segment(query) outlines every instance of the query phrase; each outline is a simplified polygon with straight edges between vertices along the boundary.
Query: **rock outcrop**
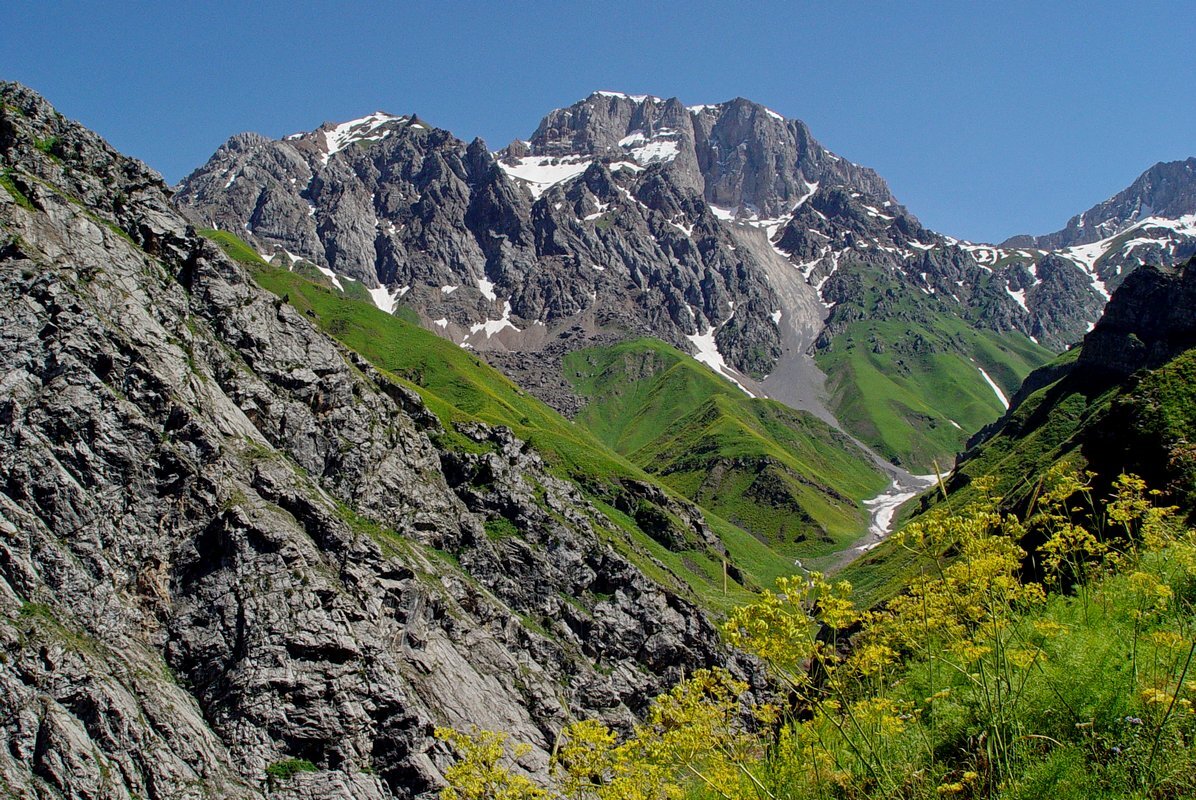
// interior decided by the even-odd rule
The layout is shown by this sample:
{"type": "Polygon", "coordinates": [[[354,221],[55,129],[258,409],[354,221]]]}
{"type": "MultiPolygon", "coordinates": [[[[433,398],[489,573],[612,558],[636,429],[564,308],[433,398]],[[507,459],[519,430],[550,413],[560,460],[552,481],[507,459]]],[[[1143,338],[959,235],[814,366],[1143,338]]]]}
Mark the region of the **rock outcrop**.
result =
{"type": "Polygon", "coordinates": [[[1110,372],[1121,379],[1143,369],[1153,369],[1196,345],[1196,259],[1178,267],[1143,266],[1133,272],[1114,295],[1093,330],[1085,336],[1077,365],[1089,370],[1110,372]]]}
{"type": "MultiPolygon", "coordinates": [[[[0,777],[9,795],[24,798],[407,798],[432,796],[448,755],[430,737],[434,724],[499,728],[534,746],[520,766],[542,774],[555,731],[571,717],[593,714],[622,724],[685,670],[722,663],[742,672],[702,613],[676,589],[647,579],[624,554],[633,543],[572,485],[548,471],[535,453],[503,429],[469,426],[467,450],[444,449],[441,423],[415,396],[321,334],[290,306],[267,294],[175,212],[161,179],[15,84],[0,84],[0,617],[0,777]]],[[[458,152],[438,133],[388,137],[393,146],[424,148],[402,183],[475,211],[507,189],[483,153],[458,152]]],[[[220,158],[255,153],[239,180],[274,185],[308,173],[324,152],[307,140],[294,151],[245,135],[230,141],[220,158]]],[[[351,167],[369,173],[373,161],[333,158],[313,190],[344,193],[344,209],[321,214],[320,228],[349,236],[366,218],[347,177],[351,167]]],[[[309,212],[259,188],[252,214],[294,250],[318,246],[319,233],[292,224],[309,212]]],[[[435,213],[420,218],[418,204],[403,211],[429,247],[464,248],[443,257],[469,261],[483,246],[439,237],[435,213]]],[[[371,275],[348,245],[328,258],[346,272],[371,275]]]]}

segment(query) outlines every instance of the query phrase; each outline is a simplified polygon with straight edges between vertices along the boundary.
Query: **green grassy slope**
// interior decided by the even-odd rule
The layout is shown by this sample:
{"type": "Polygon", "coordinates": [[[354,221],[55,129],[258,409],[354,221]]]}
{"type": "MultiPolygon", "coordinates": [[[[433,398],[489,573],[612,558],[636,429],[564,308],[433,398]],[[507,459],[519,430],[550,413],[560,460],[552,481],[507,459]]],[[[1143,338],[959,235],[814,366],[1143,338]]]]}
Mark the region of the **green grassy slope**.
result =
{"type": "Polygon", "coordinates": [[[982,368],[1007,396],[1012,395],[1025,376],[1050,357],[1050,353],[1018,333],[1001,334],[975,329],[958,319],[940,315],[923,321],[865,320],[850,323],[816,359],[826,373],[833,411],[848,430],[889,459],[917,473],[929,472],[934,461],[948,464],[972,434],[1001,415],[1004,406],[980,373],[982,368]]]}
{"type": "Polygon", "coordinates": [[[751,532],[761,541],[791,557],[817,556],[844,547],[867,526],[859,502],[882,491],[888,480],[852,441],[816,418],[773,401],[753,399],[687,355],[657,340],[641,339],[612,346],[585,349],[566,356],[565,374],[588,404],[576,419],[605,443],[703,507],[751,532]]]}
{"type": "MultiPolygon", "coordinates": [[[[1058,380],[1030,394],[992,436],[966,456],[952,485],[962,492],[976,477],[993,476],[998,492],[1014,503],[1024,501],[1036,486],[1038,477],[1061,459],[1106,478],[1127,471],[1138,474],[1182,504],[1191,505],[1196,498],[1196,449],[1189,443],[1196,426],[1196,348],[1179,355],[1155,369],[1145,370],[1120,383],[1077,365],[1058,380]]],[[[1066,364],[1073,351],[1054,362],[1066,364]]]]}
{"type": "MultiPolygon", "coordinates": [[[[982,368],[1009,398],[1028,374],[1054,356],[1020,333],[995,333],[980,321],[988,311],[983,308],[968,311],[969,318],[960,318],[960,307],[941,295],[924,292],[888,272],[848,260],[835,275],[836,301],[815,359],[827,375],[831,409],[844,428],[885,457],[916,473],[929,473],[934,463],[949,464],[971,435],[1000,416],[1004,407],[980,372],[982,368]]],[[[998,290],[984,282],[971,290],[981,296],[998,290]]]]}
{"type": "Polygon", "coordinates": [[[469,449],[473,443],[455,431],[454,424],[475,421],[506,426],[532,445],[556,474],[576,482],[604,514],[612,542],[652,579],[686,592],[712,610],[726,609],[749,598],[752,592],[792,570],[792,560],[712,513],[706,521],[727,546],[732,577],[723,593],[722,555],[697,542],[684,525],[661,508],[640,518],[672,529],[669,534],[685,543],[670,549],[661,543],[662,533],[635,519],[634,512],[644,510],[645,501],[634,496],[633,485],[657,481],[580,425],[576,425],[524,391],[477,356],[401,318],[378,310],[368,299],[357,299],[350,283],[341,278],[345,291],[338,291],[318,271],[299,268],[292,271],[265,263],[255,251],[234,235],[218,231],[202,231],[236,260],[245,265],[258,283],[287,302],[346,347],[356,351],[391,378],[417,391],[446,427],[441,446],[469,449]]]}

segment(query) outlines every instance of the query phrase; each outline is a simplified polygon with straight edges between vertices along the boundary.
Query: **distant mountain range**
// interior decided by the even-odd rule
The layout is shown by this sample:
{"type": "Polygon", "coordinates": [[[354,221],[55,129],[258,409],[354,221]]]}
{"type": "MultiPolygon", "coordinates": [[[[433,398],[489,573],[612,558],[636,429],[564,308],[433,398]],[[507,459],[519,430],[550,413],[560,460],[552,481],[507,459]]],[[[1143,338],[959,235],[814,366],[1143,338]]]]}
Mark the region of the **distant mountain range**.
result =
{"type": "Polygon", "coordinates": [[[922,471],[958,451],[973,430],[996,416],[1025,373],[1088,331],[1120,277],[1146,258],[1180,259],[1196,249],[1191,164],[1156,166],[1122,194],[1074,219],[1065,231],[1040,238],[1018,237],[998,247],[961,241],[926,229],[896,200],[880,175],[830,152],[813,138],[807,126],[745,99],[688,107],[678,100],[603,91],[547,115],[529,138],[492,153],[479,139],[468,144],[414,116],[380,114],[274,140],[251,134],[235,135],[180,185],[175,203],[199,225],[237,232],[269,259],[307,260],[334,280],[358,280],[384,310],[413,315],[427,328],[486,356],[526,388],[568,414],[583,405],[560,374],[563,354],[595,341],[650,335],[689,352],[754,396],[769,396],[838,424],[889,459],[922,471]]]}

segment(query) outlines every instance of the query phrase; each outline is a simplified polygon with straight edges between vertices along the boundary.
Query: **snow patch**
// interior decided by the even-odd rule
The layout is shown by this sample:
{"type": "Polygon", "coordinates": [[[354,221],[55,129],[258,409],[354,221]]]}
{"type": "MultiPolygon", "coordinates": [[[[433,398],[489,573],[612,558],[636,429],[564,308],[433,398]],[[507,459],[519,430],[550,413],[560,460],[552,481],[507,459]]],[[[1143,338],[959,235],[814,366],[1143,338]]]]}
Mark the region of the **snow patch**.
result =
{"type": "Polygon", "coordinates": [[[1122,250],[1127,253],[1135,247],[1143,245],[1162,244],[1160,235],[1150,235],[1149,229],[1168,231],[1173,234],[1185,237],[1196,237],[1196,214],[1188,214],[1175,219],[1151,216],[1145,218],[1133,225],[1104,239],[1088,244],[1075,246],[1059,251],[1060,255],[1078,264],[1089,276],[1095,289],[1107,300],[1110,294],[1105,283],[1096,272],[1095,263],[1112,249],[1115,240],[1128,233],[1140,233],[1122,244],[1122,250]]]}
{"type": "Polygon", "coordinates": [[[609,208],[611,204],[603,203],[598,203],[596,212],[585,215],[583,218],[584,221],[594,221],[603,215],[609,208]]]}
{"type": "Polygon", "coordinates": [[[680,222],[672,220],[668,223],[688,237],[692,237],[694,227],[692,223],[688,223],[688,220],[682,215],[680,222]]]}
{"type": "MultiPolygon", "coordinates": [[[[391,293],[384,285],[380,287],[368,290],[371,297],[376,307],[388,314],[392,314],[396,305],[398,299],[401,295],[402,291],[398,291],[391,293]]],[[[402,287],[405,289],[409,287],[402,287]]]]}
{"type": "Polygon", "coordinates": [[[711,327],[703,334],[693,334],[686,337],[698,351],[694,359],[705,364],[717,373],[728,379],[750,397],[757,397],[741,383],[727,364],[719,351],[715,342],[717,328],[711,327]]]}
{"type": "Polygon", "coordinates": [[[492,301],[496,301],[497,297],[494,291],[494,284],[485,278],[481,278],[478,282],[479,290],[483,296],[492,301]]]}
{"type": "Polygon", "coordinates": [[[470,332],[466,338],[469,338],[481,332],[484,333],[487,339],[507,328],[510,328],[517,332],[521,330],[512,323],[510,319],[512,310],[510,302],[508,299],[504,304],[503,316],[497,320],[488,320],[470,326],[470,332]]]}
{"type": "Polygon", "coordinates": [[[1009,295],[1023,310],[1028,312],[1028,308],[1026,302],[1026,290],[1022,289],[1015,291],[1011,289],[1006,284],[1005,289],[1009,295]]]}
{"type": "Polygon", "coordinates": [[[637,103],[641,103],[650,98],[654,100],[660,99],[651,95],[631,95],[621,92],[600,90],[593,93],[601,96],[615,98],[627,99],[637,103]]]}
{"type": "Polygon", "coordinates": [[[388,123],[402,118],[380,112],[376,112],[368,116],[343,123],[323,132],[326,152],[321,155],[322,163],[327,164],[330,157],[356,141],[377,141],[392,133],[392,129],[376,133],[377,129],[388,123]]]}
{"type": "Polygon", "coordinates": [[[662,163],[674,160],[680,152],[680,144],[676,141],[680,134],[677,130],[666,128],[660,128],[649,137],[643,130],[634,131],[620,140],[618,144],[626,153],[627,157],[640,168],[655,163],[662,163]]]}
{"type": "Polygon", "coordinates": [[[891,532],[893,519],[900,506],[912,499],[938,481],[939,475],[911,475],[913,486],[909,487],[910,479],[903,483],[895,480],[888,490],[864,502],[865,507],[870,511],[872,519],[869,530],[878,541],[856,547],[857,551],[865,552],[877,546],[881,540],[891,532]]]}
{"type": "Polygon", "coordinates": [[[831,252],[832,266],[827,275],[820,279],[814,287],[815,291],[819,295],[820,301],[825,308],[830,309],[834,307],[835,303],[828,303],[822,295],[822,289],[825,284],[837,271],[842,252],[831,252]]]}
{"type": "Polygon", "coordinates": [[[319,265],[315,265],[318,270],[327,277],[328,277],[334,286],[339,290],[343,292],[344,288],[340,282],[338,276],[330,269],[319,265]]]}
{"type": "Polygon", "coordinates": [[[576,177],[584,172],[594,160],[587,156],[569,156],[559,157],[531,156],[524,158],[498,162],[501,169],[509,176],[525,183],[531,192],[533,198],[539,198],[549,187],[576,177]]]}
{"type": "Polygon", "coordinates": [[[675,159],[680,152],[680,146],[676,141],[670,140],[654,141],[632,149],[627,154],[638,164],[644,165],[669,162],[675,159]]]}
{"type": "Polygon", "coordinates": [[[713,205],[708,205],[713,214],[720,220],[737,222],[764,231],[768,244],[775,253],[788,262],[790,254],[779,248],[775,240],[784,226],[792,220],[796,211],[810,199],[818,191],[819,183],[805,181],[805,191],[783,215],[776,217],[761,217],[756,209],[749,207],[745,216],[739,212],[713,205]]]}
{"type": "Polygon", "coordinates": [[[611,162],[608,167],[609,170],[612,174],[618,171],[624,170],[636,173],[644,171],[644,167],[636,163],[628,161],[611,162]]]}
{"type": "Polygon", "coordinates": [[[982,368],[977,367],[982,377],[994,392],[1004,408],[1008,409],[1010,406],[1008,399],[1001,389],[982,368]]]}

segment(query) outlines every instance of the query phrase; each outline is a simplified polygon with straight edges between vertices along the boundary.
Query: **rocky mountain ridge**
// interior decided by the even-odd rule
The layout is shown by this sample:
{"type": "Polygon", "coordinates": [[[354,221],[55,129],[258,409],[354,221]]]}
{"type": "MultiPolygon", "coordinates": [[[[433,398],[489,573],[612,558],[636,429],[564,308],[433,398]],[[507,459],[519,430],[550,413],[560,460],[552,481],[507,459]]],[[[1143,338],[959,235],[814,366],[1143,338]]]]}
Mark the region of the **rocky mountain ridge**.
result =
{"type": "Polygon", "coordinates": [[[1053,340],[1059,344],[1076,343],[1095,323],[1110,295],[1132,271],[1143,265],[1179,265],[1196,253],[1196,157],[1181,161],[1158,163],[1147,170],[1123,191],[1069,220],[1065,229],[1042,236],[1015,235],[998,246],[963,244],[982,264],[1005,268],[1007,289],[1017,301],[1042,320],[1043,330],[1055,330],[1053,340]]]}
{"type": "MultiPolygon", "coordinates": [[[[181,184],[175,203],[196,223],[241,234],[268,258],[308,260],[337,280],[346,276],[361,282],[384,310],[416,315],[424,326],[470,348],[491,352],[516,380],[566,411],[578,406],[561,388],[558,354],[606,337],[654,336],[689,352],[754,396],[768,396],[835,422],[817,359],[854,320],[961,319],[1001,337],[1018,333],[1061,347],[1050,313],[1079,302],[1096,307],[1101,297],[1064,271],[1044,271],[1038,295],[1067,294],[1039,315],[1008,288],[1009,274],[979,262],[963,243],[932,233],[895,201],[882,178],[818,145],[804,124],[742,99],[706,106],[684,106],[677,100],[599,92],[545,117],[532,137],[491,154],[480,140],[467,144],[409,118],[377,115],[276,141],[236,136],[181,184]]],[[[940,335],[932,345],[964,363],[977,357],[973,344],[940,335]]],[[[921,408],[909,416],[915,424],[939,412],[921,408]]],[[[1000,374],[1010,393],[1019,376],[1000,374]]],[[[988,391],[978,371],[969,380],[988,391]]]]}
{"type": "MultiPolygon", "coordinates": [[[[258,137],[247,152],[237,136],[183,184],[179,205],[195,218],[223,228],[234,223],[269,249],[291,245],[290,254],[391,290],[378,293],[380,307],[389,308],[401,299],[455,340],[480,349],[537,350],[546,337],[526,329],[566,319],[602,326],[616,320],[703,354],[694,337],[713,327],[717,341],[709,360],[738,378],[771,375],[784,351],[805,351],[821,335],[822,345],[837,333],[834,321],[824,330],[821,310],[851,301],[828,280],[844,259],[898,275],[903,289],[939,295],[952,314],[998,331],[1017,330],[1056,350],[1076,341],[1095,320],[1118,276],[1146,259],[1184,259],[1193,225],[1183,217],[1196,210],[1186,178],[1193,162],[1155,165],[1127,190],[1068,223],[1082,234],[1015,238],[998,247],[963,242],[925,230],[894,198],[881,177],[822,148],[804,125],[741,98],[715,105],[684,106],[679,100],[603,91],[546,116],[528,140],[513,142],[490,160],[526,191],[523,196],[553,230],[533,244],[504,227],[472,233],[481,241],[499,236],[528,259],[550,262],[553,254],[590,265],[589,274],[566,265],[558,283],[578,286],[580,302],[566,303],[560,293],[540,291],[535,300],[513,296],[509,314],[492,287],[505,285],[483,274],[461,275],[461,252],[437,253],[418,241],[397,256],[382,235],[349,248],[342,242],[396,225],[393,191],[362,208],[337,209],[325,223],[325,197],[313,174],[348,147],[371,147],[411,119],[379,114],[285,139],[294,146],[268,158],[287,164],[275,177],[292,186],[285,235],[269,227],[280,200],[267,191],[256,161],[243,175],[233,154],[274,150],[258,137]],[[722,278],[723,308],[699,290],[705,259],[687,262],[667,237],[692,233],[703,221],[702,204],[725,226],[763,231],[768,249],[799,269],[804,284],[793,303],[781,303],[790,282],[773,277],[750,288],[722,278]],[[647,224],[621,233],[637,243],[634,262],[662,261],[635,286],[658,286],[672,259],[683,262],[689,275],[665,299],[666,314],[620,307],[592,273],[606,270],[611,253],[593,240],[584,223],[622,222],[620,201],[633,201],[647,224]],[[587,173],[592,164],[607,169],[625,197],[596,194],[587,173]],[[392,263],[418,256],[455,264],[436,278],[392,263]],[[433,295],[476,284],[490,310],[480,315],[472,292],[453,299],[433,295]],[[541,201],[544,192],[581,183],[591,188],[558,201],[541,201]],[[668,183],[674,203],[637,190],[651,175],[652,184],[668,183]],[[741,324],[723,334],[728,302],[741,304],[741,324]],[[793,337],[773,318],[780,310],[801,333],[793,337]],[[1133,224],[1137,233],[1130,244],[1112,239],[1133,224]],[[649,218],[665,211],[664,241],[649,218]],[[822,192],[813,214],[799,210],[822,192]],[[433,296],[407,295],[425,284],[433,296]],[[237,180],[249,180],[248,190],[233,189],[237,180]],[[373,243],[377,270],[368,269],[373,243]],[[220,177],[224,196],[211,185],[220,177]],[[871,259],[858,257],[871,246],[871,259]],[[303,207],[312,220],[301,222],[303,207]]],[[[747,273],[768,272],[769,252],[719,259],[741,261],[747,273]]],[[[529,215],[512,192],[499,192],[505,220],[529,215]]],[[[485,272],[503,259],[490,254],[481,270],[477,254],[471,273],[485,272]]],[[[722,238],[713,248],[752,250],[722,238]]],[[[411,157],[410,151],[395,151],[386,160],[411,157]]]]}
{"type": "Polygon", "coordinates": [[[1196,213],[1196,157],[1180,161],[1159,162],[1145,171],[1126,188],[1110,198],[1071,218],[1062,230],[1049,234],[1037,236],[1024,235],[1011,237],[1001,247],[1030,247],[1049,250],[1057,250],[1094,243],[1117,235],[1134,225],[1152,217],[1174,220],[1196,213]]]}
{"type": "Polygon", "coordinates": [[[266,293],[171,208],[168,189],[148,167],[120,155],[19,84],[0,84],[0,318],[0,679],[5,747],[0,754],[0,778],[14,797],[209,798],[294,797],[413,798],[434,794],[449,754],[430,737],[436,723],[506,729],[534,746],[520,766],[533,773],[544,770],[554,730],[575,714],[595,714],[622,723],[687,669],[722,663],[749,675],[721,645],[716,630],[691,602],[634,567],[617,547],[622,530],[504,428],[459,426],[467,445],[444,445],[445,428],[419,397],[322,335],[293,307],[266,293]]]}

